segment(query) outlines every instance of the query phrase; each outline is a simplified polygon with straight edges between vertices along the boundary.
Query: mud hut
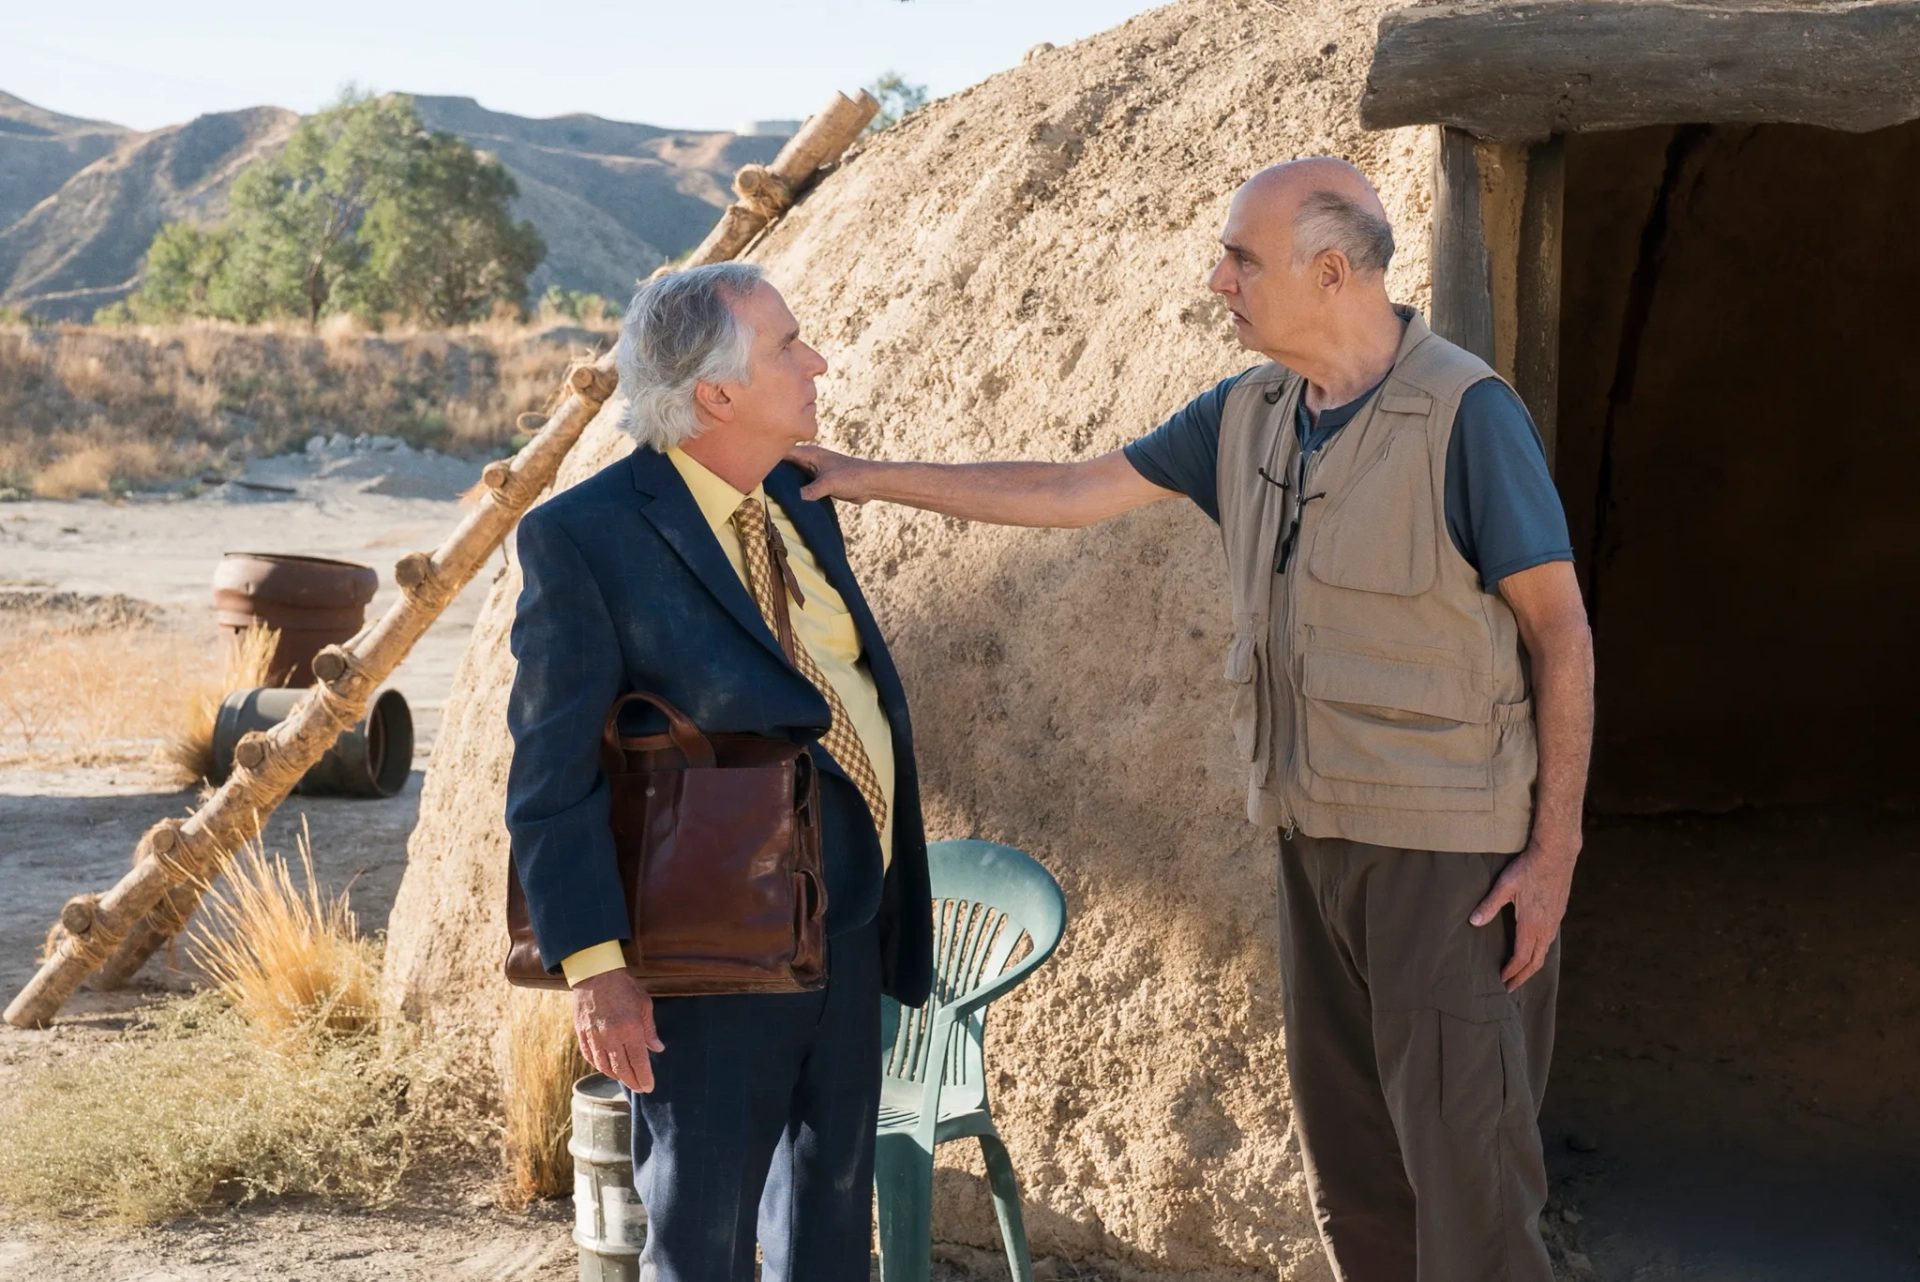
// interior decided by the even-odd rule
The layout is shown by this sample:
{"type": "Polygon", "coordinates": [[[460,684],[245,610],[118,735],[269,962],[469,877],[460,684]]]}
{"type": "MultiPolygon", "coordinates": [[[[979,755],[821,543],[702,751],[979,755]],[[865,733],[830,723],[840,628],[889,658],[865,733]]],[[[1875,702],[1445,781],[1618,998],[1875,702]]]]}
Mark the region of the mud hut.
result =
{"type": "MultiPolygon", "coordinates": [[[[1754,9],[1567,1],[1419,7],[1187,0],[1026,63],[922,111],[857,153],[754,251],[833,365],[821,397],[827,440],[878,457],[1077,459],[1121,446],[1212,382],[1250,363],[1203,284],[1229,194],[1255,168],[1304,153],[1344,154],[1379,185],[1400,237],[1390,287],[1515,380],[1549,439],[1598,621],[1604,697],[1595,798],[1618,810],[1722,808],[1747,801],[1898,801],[1914,759],[1861,733],[1863,710],[1920,711],[1920,678],[1900,660],[1911,626],[1919,541],[1900,535],[1917,452],[1906,418],[1905,302],[1920,282],[1920,247],[1908,230],[1920,169],[1912,3],[1754,9]]],[[[1229,624],[1216,532],[1191,508],[1170,503],[1086,532],[1016,532],[879,506],[846,512],[850,545],[912,696],[933,836],[984,836],[1032,850],[1065,885],[1073,916],[1064,946],[1042,975],[995,1009],[990,1049],[995,1105],[1024,1184],[1035,1253],[1098,1262],[1126,1277],[1325,1277],[1289,1130],[1276,973],[1274,835],[1248,826],[1219,673],[1229,624]]],[[[389,975],[410,1012],[483,1046],[499,1027],[508,628],[519,581],[511,564],[493,586],[448,705],[389,938],[389,975]]],[[[998,1240],[979,1164],[957,1144],[941,1155],[935,1237],[962,1250],[998,1240]]],[[[627,449],[603,413],[559,481],[575,483],[627,449]]],[[[1860,1108],[1916,1086],[1909,1065],[1860,1108]]],[[[1917,1041],[1910,1011],[1895,1044],[1917,1041]]]]}

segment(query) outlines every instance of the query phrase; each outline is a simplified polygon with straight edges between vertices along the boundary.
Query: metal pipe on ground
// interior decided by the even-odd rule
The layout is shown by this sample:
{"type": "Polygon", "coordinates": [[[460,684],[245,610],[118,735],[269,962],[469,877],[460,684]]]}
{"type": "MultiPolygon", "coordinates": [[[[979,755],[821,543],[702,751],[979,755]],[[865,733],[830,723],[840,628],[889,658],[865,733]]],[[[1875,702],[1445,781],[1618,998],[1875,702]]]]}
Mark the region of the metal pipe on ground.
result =
{"type": "Polygon", "coordinates": [[[567,1147],[574,1164],[575,1241],[579,1249],[579,1282],[638,1282],[638,1257],[644,1243],[646,1213],[635,1192],[632,1159],[632,1110],[621,1084],[597,1072],[575,1083],[572,1101],[572,1133],[567,1147]]]}
{"type": "MultiPolygon", "coordinates": [[[[300,795],[335,795],[384,798],[394,796],[405,786],[411,770],[414,738],[410,709],[399,691],[388,688],[377,695],[363,718],[343,733],[292,789],[300,795]]],[[[247,733],[271,730],[289,717],[305,691],[264,687],[230,692],[218,710],[213,737],[214,783],[223,783],[232,771],[238,744],[247,733]]]]}

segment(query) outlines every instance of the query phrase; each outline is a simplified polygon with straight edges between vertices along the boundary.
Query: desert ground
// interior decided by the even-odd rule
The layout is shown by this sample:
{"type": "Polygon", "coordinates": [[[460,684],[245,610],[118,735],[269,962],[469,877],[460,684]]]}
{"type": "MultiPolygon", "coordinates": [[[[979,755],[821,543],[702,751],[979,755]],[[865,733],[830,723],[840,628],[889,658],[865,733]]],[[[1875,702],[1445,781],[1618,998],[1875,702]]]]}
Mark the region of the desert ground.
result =
{"type": "MultiPolygon", "coordinates": [[[[363,561],[381,570],[382,588],[369,610],[382,610],[393,596],[390,562],[409,550],[432,547],[460,517],[456,495],[478,477],[478,463],[365,448],[256,460],[243,475],[252,486],[225,485],[195,496],[146,496],[120,501],[17,502],[0,507],[0,593],[148,601],[181,627],[211,630],[210,579],[216,559],[227,550],[283,551],[363,561]]],[[[223,1208],[149,1229],[37,1222],[0,1210],[0,1279],[35,1277],[60,1282],[249,1282],[267,1276],[315,1282],[530,1282],[576,1276],[570,1206],[562,1199],[511,1212],[498,1203],[495,1165],[478,1158],[419,1170],[396,1203],[378,1208],[307,1198],[223,1208]]],[[[103,890],[123,873],[137,836],[157,818],[190,810],[195,794],[169,783],[158,768],[136,758],[84,765],[15,753],[0,773],[0,982],[9,997],[32,975],[48,925],[72,894],[103,890]]],[[[389,800],[294,797],[268,822],[265,848],[291,854],[303,828],[310,836],[317,879],[328,894],[347,888],[362,931],[382,933],[400,878],[438,718],[479,600],[495,567],[488,567],[437,623],[393,678],[416,716],[416,768],[405,790],[389,800]]],[[[198,982],[189,950],[154,960],[126,991],[80,991],[48,1030],[27,1031],[0,1024],[0,1085],[68,1057],[85,1057],[129,1034],[137,1015],[198,982]]],[[[973,1275],[946,1261],[939,1276],[952,1280],[973,1275]]]]}
{"type": "MultiPolygon", "coordinates": [[[[1740,1282],[1920,1277],[1920,1159],[1914,1153],[1920,978],[1912,947],[1920,898],[1920,822],[1824,810],[1596,821],[1567,927],[1562,1033],[1544,1124],[1554,1183],[1549,1232],[1566,1277],[1740,1282]]],[[[366,560],[383,568],[382,608],[392,589],[384,568],[401,552],[431,545],[458,517],[455,496],[477,468],[445,458],[325,450],[254,463],[245,479],[280,490],[225,485],[194,497],[10,504],[0,508],[6,589],[144,599],[191,626],[208,626],[208,579],[222,550],[282,550],[366,560]]],[[[395,1204],[375,1209],[309,1198],[225,1208],[145,1230],[0,1219],[0,1276],[152,1282],[254,1279],[562,1279],[575,1269],[564,1202],[513,1212],[497,1204],[495,1170],[480,1158],[419,1171],[395,1204]]],[[[19,759],[0,769],[0,980],[9,995],[29,976],[46,927],[69,895],[104,888],[122,872],[138,831],[193,800],[137,761],[79,764],[19,759]]],[[[363,930],[380,933],[397,888],[441,705],[487,578],[483,573],[394,677],[419,721],[415,775],[401,795],[383,801],[296,797],[268,824],[267,848],[289,851],[304,824],[324,888],[348,887],[363,930]]],[[[188,958],[157,959],[129,991],[79,994],[50,1030],[0,1029],[0,1090],[10,1078],[124,1037],[137,1012],[195,982],[188,958]]],[[[989,1252],[948,1246],[940,1269],[949,1278],[1004,1276],[989,1252]]],[[[1047,1260],[1054,1278],[1103,1277],[1099,1270],[1047,1260]]]]}

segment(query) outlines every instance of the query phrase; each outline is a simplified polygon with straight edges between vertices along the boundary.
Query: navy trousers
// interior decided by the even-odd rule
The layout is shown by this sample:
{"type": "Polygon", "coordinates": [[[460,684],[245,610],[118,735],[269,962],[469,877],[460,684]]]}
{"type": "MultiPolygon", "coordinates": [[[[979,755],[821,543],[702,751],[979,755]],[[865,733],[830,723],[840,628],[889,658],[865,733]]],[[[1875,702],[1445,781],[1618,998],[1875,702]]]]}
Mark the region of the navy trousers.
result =
{"type": "Polygon", "coordinates": [[[648,1217],[647,1241],[640,1262],[640,1282],[752,1282],[758,1238],[764,1282],[866,1282],[870,1275],[874,1146],[880,1083],[880,967],[877,929],[871,923],[828,941],[829,983],[821,992],[662,998],[655,1001],[656,1027],[666,1051],[652,1055],[655,1090],[633,1095],[635,1185],[648,1217]]]}

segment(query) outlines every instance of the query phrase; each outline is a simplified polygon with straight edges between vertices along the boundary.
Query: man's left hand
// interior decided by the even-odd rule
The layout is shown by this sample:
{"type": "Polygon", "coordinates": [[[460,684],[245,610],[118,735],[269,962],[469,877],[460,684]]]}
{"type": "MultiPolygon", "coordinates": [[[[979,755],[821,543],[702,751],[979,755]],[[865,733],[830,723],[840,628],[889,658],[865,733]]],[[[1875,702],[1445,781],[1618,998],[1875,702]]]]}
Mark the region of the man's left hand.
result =
{"type": "Polygon", "coordinates": [[[1515,909],[1516,927],[1513,955],[1501,974],[1507,991],[1515,991],[1542,968],[1557,934],[1568,903],[1578,849],[1554,850],[1534,842],[1506,865],[1490,892],[1470,916],[1471,925],[1482,928],[1496,921],[1502,909],[1510,903],[1515,909]]]}

